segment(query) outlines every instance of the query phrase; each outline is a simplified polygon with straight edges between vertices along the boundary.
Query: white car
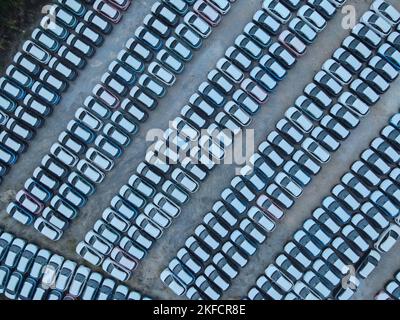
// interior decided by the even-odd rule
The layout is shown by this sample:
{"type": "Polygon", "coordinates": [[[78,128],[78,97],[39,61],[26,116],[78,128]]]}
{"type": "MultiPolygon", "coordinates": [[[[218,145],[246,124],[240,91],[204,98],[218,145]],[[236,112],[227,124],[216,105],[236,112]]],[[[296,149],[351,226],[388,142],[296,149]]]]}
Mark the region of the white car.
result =
{"type": "Polygon", "coordinates": [[[330,234],[336,234],[338,233],[340,229],[340,225],[336,222],[335,221],[327,211],[320,207],[314,210],[312,214],[313,219],[326,228],[330,234]]]}
{"type": "Polygon", "coordinates": [[[158,63],[157,62],[153,62],[149,65],[148,70],[148,72],[166,85],[171,86],[175,83],[176,79],[175,75],[171,72],[169,71],[158,63]]]}
{"type": "Polygon", "coordinates": [[[370,198],[371,202],[375,204],[378,208],[383,210],[385,214],[389,216],[389,217],[396,218],[399,216],[400,210],[397,205],[396,205],[386,196],[381,192],[381,191],[377,190],[371,194],[370,198]]]}
{"type": "Polygon", "coordinates": [[[102,262],[104,258],[104,256],[88,245],[84,242],[83,241],[79,243],[78,244],[76,248],[76,253],[82,257],[84,259],[90,263],[95,266],[99,266],[102,262]]]}
{"type": "Polygon", "coordinates": [[[103,261],[102,265],[102,269],[118,280],[121,281],[125,281],[129,279],[131,275],[131,272],[118,264],[111,259],[107,258],[103,261]]]}
{"type": "Polygon", "coordinates": [[[365,279],[374,271],[381,259],[381,255],[375,250],[371,250],[368,254],[360,263],[357,269],[357,274],[363,279],[365,279]]]}
{"type": "Polygon", "coordinates": [[[266,237],[265,232],[264,232],[258,228],[256,224],[251,220],[247,218],[245,218],[240,222],[239,227],[241,231],[243,231],[244,235],[249,238],[250,241],[255,243],[257,244],[261,244],[266,241],[266,237]]]}
{"type": "Polygon", "coordinates": [[[62,236],[63,235],[63,231],[59,229],[51,223],[43,218],[39,217],[35,220],[34,224],[34,228],[49,239],[54,241],[58,241],[62,236]]]}
{"type": "Polygon", "coordinates": [[[97,286],[98,290],[97,295],[95,299],[98,300],[111,300],[115,289],[117,285],[115,281],[111,279],[107,278],[106,278],[101,282],[101,286],[99,283],[97,286]]]}
{"type": "Polygon", "coordinates": [[[337,237],[332,241],[331,246],[340,253],[349,259],[350,262],[354,264],[358,262],[360,258],[359,254],[355,252],[343,238],[339,236],[340,237],[337,237]]]}
{"type": "Polygon", "coordinates": [[[82,265],[80,265],[76,270],[76,271],[69,287],[69,294],[75,297],[80,297],[85,286],[90,275],[91,271],[90,269],[82,265]]]}
{"type": "Polygon", "coordinates": [[[110,171],[113,169],[114,165],[114,161],[108,158],[108,157],[101,153],[99,151],[92,147],[90,147],[87,151],[85,155],[87,159],[97,167],[102,170],[105,171],[110,171]]]}
{"type": "Polygon", "coordinates": [[[167,228],[170,226],[171,222],[171,218],[160,210],[160,209],[153,204],[149,202],[145,207],[143,211],[146,216],[152,221],[162,228],[167,228]]]}
{"type": "Polygon", "coordinates": [[[318,243],[310,236],[303,230],[299,229],[293,236],[294,241],[298,244],[301,249],[305,254],[306,255],[313,258],[318,257],[322,250],[321,247],[323,246],[319,243],[318,243]]]}
{"type": "Polygon", "coordinates": [[[380,231],[384,230],[385,229],[389,226],[390,222],[389,221],[389,217],[388,217],[382,213],[379,209],[370,202],[366,202],[361,206],[360,210],[363,215],[369,218],[376,228],[380,231]]]}
{"type": "Polygon", "coordinates": [[[186,248],[195,255],[200,262],[205,263],[207,262],[210,257],[211,256],[209,247],[208,247],[201,241],[197,239],[193,236],[190,236],[190,237],[186,239],[185,244],[186,248]]]}
{"type": "Polygon", "coordinates": [[[305,300],[320,300],[319,296],[315,293],[307,286],[301,281],[297,281],[294,286],[293,290],[296,295],[300,297],[300,299],[305,300]]]}
{"type": "Polygon", "coordinates": [[[154,198],[153,200],[154,204],[158,207],[170,217],[173,218],[178,217],[181,211],[179,207],[162,193],[157,193],[154,198]]]}
{"type": "Polygon", "coordinates": [[[358,209],[360,207],[360,203],[357,200],[343,185],[339,184],[334,187],[331,192],[336,197],[352,210],[354,211],[358,209]]]}
{"type": "Polygon", "coordinates": [[[360,230],[372,241],[376,241],[378,238],[380,234],[369,222],[364,216],[358,213],[352,217],[351,221],[353,225],[356,229],[360,230]]]}
{"type": "Polygon", "coordinates": [[[23,274],[26,274],[30,269],[32,265],[36,255],[39,251],[39,247],[31,243],[28,243],[22,252],[19,259],[18,263],[15,269],[23,274]]]}
{"type": "Polygon", "coordinates": [[[274,180],[277,185],[278,185],[293,197],[298,199],[301,195],[303,191],[302,187],[297,184],[290,176],[283,172],[279,172],[276,176],[274,180]]]}
{"type": "Polygon", "coordinates": [[[322,299],[328,299],[331,294],[331,290],[323,283],[318,275],[314,272],[310,270],[305,273],[303,277],[303,281],[322,299]]]}
{"type": "Polygon", "coordinates": [[[124,236],[119,243],[120,248],[124,250],[124,251],[132,257],[138,260],[139,260],[143,259],[146,255],[147,251],[139,244],[135,241],[131,240],[128,236],[124,236]]]}
{"type": "Polygon", "coordinates": [[[311,181],[311,174],[302,164],[298,164],[290,160],[284,165],[283,169],[287,175],[288,175],[302,188],[303,188],[308,185],[311,181]]]}
{"type": "Polygon", "coordinates": [[[198,130],[192,126],[189,122],[185,120],[181,117],[178,117],[171,121],[171,126],[181,135],[193,141],[197,140],[200,134],[198,130]]]}
{"type": "Polygon", "coordinates": [[[213,255],[213,262],[215,266],[224,272],[230,279],[234,279],[238,274],[238,267],[220,252],[217,253],[213,255]]]}
{"type": "Polygon", "coordinates": [[[253,200],[256,196],[252,190],[248,187],[245,181],[245,179],[239,176],[235,176],[231,181],[231,185],[235,190],[249,202],[253,200]]]}
{"type": "Polygon", "coordinates": [[[320,223],[312,219],[308,219],[303,223],[302,227],[304,231],[310,235],[312,240],[313,240],[321,246],[326,246],[330,243],[331,239],[331,236],[325,231],[324,227],[319,224],[320,223]]]}
{"type": "Polygon", "coordinates": [[[381,57],[377,56],[375,56],[369,61],[368,65],[377,72],[383,77],[384,77],[386,81],[392,82],[393,81],[397,78],[399,74],[397,70],[387,61],[381,57]]]}
{"type": "Polygon", "coordinates": [[[274,263],[292,282],[301,279],[303,273],[301,272],[297,263],[295,264],[292,259],[289,259],[289,258],[286,254],[282,253],[275,258],[275,262],[274,263]]]}
{"type": "Polygon", "coordinates": [[[83,253],[82,257],[89,253],[88,258],[90,258],[90,263],[99,259],[94,258],[100,254],[104,255],[108,255],[112,249],[113,247],[112,243],[107,240],[93,231],[94,230],[90,230],[90,231],[86,233],[84,240],[85,240],[86,244],[90,245],[90,247],[88,247],[82,244],[83,245],[78,246],[80,250],[78,250],[78,254],[83,253]],[[94,248],[91,251],[90,248],[94,248]],[[85,250],[85,248],[87,249],[89,250],[85,250]]]}
{"type": "Polygon", "coordinates": [[[112,208],[106,208],[103,212],[102,217],[105,221],[116,229],[121,232],[126,232],[129,228],[131,224],[127,218],[111,209],[112,208]]]}
{"type": "Polygon", "coordinates": [[[9,247],[8,246],[8,251],[6,256],[2,263],[11,269],[15,268],[26,245],[26,241],[22,239],[18,238],[15,238],[11,243],[9,247]]]}
{"type": "Polygon", "coordinates": [[[87,178],[92,182],[96,183],[100,183],[104,180],[105,176],[104,173],[88,162],[88,161],[81,159],[77,164],[76,168],[80,171],[80,173],[87,178]]]}
{"type": "Polygon", "coordinates": [[[333,268],[327,263],[321,259],[316,259],[313,263],[312,268],[315,273],[321,278],[321,281],[323,278],[324,281],[330,289],[337,287],[341,282],[341,274],[338,274],[336,268],[333,268]]]}
{"type": "Polygon", "coordinates": [[[243,251],[246,255],[250,256],[255,254],[257,248],[253,242],[248,239],[249,238],[245,236],[243,232],[239,230],[235,230],[230,236],[230,240],[243,251]]]}
{"type": "Polygon", "coordinates": [[[98,290],[103,279],[103,276],[96,272],[92,272],[88,278],[86,284],[82,293],[81,298],[83,300],[94,300],[96,297],[98,290]]]}
{"type": "Polygon", "coordinates": [[[350,270],[348,264],[348,262],[339,257],[339,255],[332,248],[328,247],[322,253],[321,257],[324,261],[324,264],[328,265],[332,265],[339,273],[339,277],[341,278],[346,275],[349,274],[350,270]]]}
{"type": "Polygon", "coordinates": [[[389,3],[383,0],[375,0],[371,5],[371,9],[382,17],[391,24],[394,25],[398,24],[400,21],[400,14],[398,10],[393,6],[389,3]]]}
{"type": "Polygon", "coordinates": [[[379,252],[384,253],[390,251],[391,248],[395,245],[397,241],[400,237],[400,226],[393,224],[391,224],[387,230],[381,234],[381,235],[375,244],[375,247],[379,252]]]}
{"type": "Polygon", "coordinates": [[[225,291],[229,289],[230,283],[226,276],[213,265],[209,265],[205,268],[204,272],[205,276],[222,291],[225,291]]]}
{"type": "Polygon", "coordinates": [[[359,252],[365,253],[370,247],[369,243],[365,240],[355,228],[351,225],[346,225],[342,230],[341,232],[346,239],[354,246],[356,250],[357,248],[359,252]]]}
{"type": "Polygon", "coordinates": [[[170,289],[177,295],[180,296],[184,295],[187,289],[184,284],[179,281],[169,269],[165,269],[161,272],[160,277],[161,281],[170,289]]]}
{"type": "Polygon", "coordinates": [[[141,214],[136,218],[135,222],[138,227],[142,230],[146,232],[151,238],[156,239],[160,238],[161,237],[163,233],[163,229],[145,215],[141,214]]]}
{"type": "Polygon", "coordinates": [[[339,223],[343,225],[350,221],[351,217],[347,209],[338,200],[331,196],[328,196],[323,199],[322,204],[322,205],[338,222],[339,223]]]}
{"type": "Polygon", "coordinates": [[[282,300],[283,296],[283,295],[282,291],[269,280],[266,276],[262,275],[256,279],[256,288],[252,288],[249,292],[249,298],[253,299],[264,300],[268,299],[273,300],[282,300]]]}
{"type": "Polygon", "coordinates": [[[283,218],[284,214],[283,210],[274,203],[270,198],[265,195],[260,195],[257,200],[256,202],[258,207],[262,209],[264,212],[270,216],[275,220],[279,220],[283,218]]]}
{"type": "Polygon", "coordinates": [[[98,219],[95,223],[93,229],[99,235],[111,243],[114,244],[119,240],[121,236],[119,232],[115,229],[100,219],[98,219]]]}
{"type": "Polygon", "coordinates": [[[51,256],[51,252],[47,250],[43,249],[41,249],[36,255],[35,259],[32,263],[29,274],[29,276],[37,280],[38,279],[42,276],[44,270],[51,256]]]}
{"type": "Polygon", "coordinates": [[[228,236],[229,232],[227,228],[214,213],[210,212],[208,213],[207,213],[203,219],[203,224],[212,230],[212,232],[219,236],[222,239],[228,236]]]}
{"type": "Polygon", "coordinates": [[[339,102],[344,106],[348,108],[359,116],[361,117],[366,116],[369,112],[369,107],[363,101],[358,98],[353,94],[348,92],[344,92],[339,98],[339,102]]]}
{"type": "Polygon", "coordinates": [[[122,249],[118,247],[116,247],[110,252],[110,257],[121,266],[127,270],[132,271],[137,267],[138,263],[135,259],[131,257],[122,249]]]}
{"type": "Polygon", "coordinates": [[[291,17],[291,13],[289,9],[283,5],[280,1],[274,0],[264,0],[263,3],[263,9],[270,14],[273,18],[277,19],[280,23],[286,24],[289,20],[291,17]]]}
{"type": "Polygon", "coordinates": [[[380,179],[368,166],[361,161],[357,160],[359,161],[354,162],[352,166],[351,167],[352,172],[358,176],[361,180],[366,182],[368,185],[373,187],[378,186],[381,180],[380,179]]]}
{"type": "Polygon", "coordinates": [[[196,285],[200,290],[200,291],[204,293],[209,299],[214,300],[219,300],[221,296],[221,290],[218,288],[209,280],[205,277],[205,276],[201,275],[196,279],[195,283],[196,285]]]}
{"type": "Polygon", "coordinates": [[[245,254],[239,251],[239,250],[231,241],[227,241],[222,247],[222,252],[238,265],[238,266],[243,268],[248,262],[248,260],[245,254]]]}
{"type": "Polygon", "coordinates": [[[388,20],[386,20],[374,12],[372,11],[368,11],[364,13],[360,19],[360,21],[364,23],[377,33],[383,37],[386,37],[391,31],[391,24],[386,21],[388,20]]]}
{"type": "Polygon", "coordinates": [[[310,83],[303,90],[305,95],[307,96],[320,107],[324,109],[325,109],[329,108],[332,104],[333,100],[329,97],[329,95],[314,83],[310,83]]]}
{"type": "Polygon", "coordinates": [[[74,261],[66,260],[62,265],[57,275],[55,286],[56,289],[61,291],[62,292],[66,291],[68,288],[71,282],[75,272],[77,265],[74,261]]]}
{"type": "Polygon", "coordinates": [[[332,117],[336,119],[340,123],[347,129],[353,129],[357,127],[359,125],[360,121],[359,117],[349,110],[349,109],[338,103],[331,108],[329,112],[332,117]]]}
{"type": "Polygon", "coordinates": [[[274,265],[270,264],[265,270],[264,272],[267,277],[283,291],[285,292],[289,292],[292,288],[294,284],[293,283],[289,278],[274,265]]]}
{"type": "Polygon", "coordinates": [[[297,15],[315,31],[317,32],[321,32],[326,26],[327,25],[327,21],[315,10],[311,7],[307,5],[303,5],[298,11],[297,15]]]}
{"type": "Polygon", "coordinates": [[[199,35],[203,38],[207,38],[211,33],[212,32],[212,28],[201,18],[194,13],[192,12],[188,12],[184,17],[184,21],[187,26],[188,26],[199,35]]]}
{"type": "Polygon", "coordinates": [[[352,30],[352,34],[370,47],[375,48],[379,47],[379,46],[382,42],[382,38],[375,32],[372,29],[361,23],[359,23],[355,25],[355,26],[352,30]]]}
{"type": "Polygon", "coordinates": [[[320,162],[325,163],[329,161],[331,157],[330,156],[329,152],[321,146],[313,139],[308,137],[302,143],[301,147],[314,158],[320,162]]]}
{"type": "Polygon", "coordinates": [[[276,226],[275,222],[270,218],[263,212],[258,208],[254,206],[248,210],[247,215],[251,220],[255,222],[258,226],[262,228],[264,232],[273,232],[276,226]]]}
{"type": "Polygon", "coordinates": [[[340,64],[336,61],[332,59],[329,59],[323,64],[322,69],[324,70],[332,76],[343,85],[348,85],[352,79],[352,74],[340,64]]]}

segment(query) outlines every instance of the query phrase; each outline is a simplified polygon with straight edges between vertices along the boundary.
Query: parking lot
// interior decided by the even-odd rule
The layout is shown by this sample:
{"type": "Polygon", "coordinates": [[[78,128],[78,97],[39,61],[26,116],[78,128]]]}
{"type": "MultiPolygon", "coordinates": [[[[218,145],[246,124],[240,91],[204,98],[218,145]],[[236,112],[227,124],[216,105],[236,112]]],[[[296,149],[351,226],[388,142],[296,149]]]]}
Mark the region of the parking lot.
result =
{"type": "MultiPolygon", "coordinates": [[[[216,63],[260,6],[260,0],[236,0],[229,14],[225,16],[190,62],[155,110],[151,112],[148,120],[144,123],[116,167],[109,173],[61,239],[56,242],[49,241],[31,227],[24,227],[8,216],[5,209],[43,158],[84,100],[136,28],[142,24],[143,17],[149,12],[155,0],[134,0],[120,23],[115,26],[111,36],[106,37],[105,43],[99,47],[85,69],[63,95],[61,103],[56,106],[53,114],[39,132],[28,150],[5,178],[0,187],[0,227],[26,239],[75,261],[84,262],[75,252],[76,245],[82,240],[114,196],[144,158],[151,141],[145,141],[148,131],[155,128],[166,129],[170,120],[177,116],[192,94],[206,78],[209,71],[216,63]]],[[[222,296],[226,299],[238,299],[246,295],[256,278],[275,257],[303,222],[320,203],[360,154],[387,123],[390,116],[399,111],[400,83],[398,78],[378,103],[333,156],[331,160],[305,189],[302,198],[288,211],[284,220],[260,247],[256,254],[233,282],[229,290],[222,296]]],[[[183,205],[181,215],[157,242],[127,283],[131,287],[155,298],[164,299],[177,299],[176,295],[162,284],[159,275],[200,222],[236,173],[241,164],[222,164],[216,167],[187,204],[183,205]]],[[[340,44],[349,31],[341,27],[343,16],[340,12],[329,22],[327,27],[270,97],[269,101],[263,106],[248,128],[254,129],[255,147],[262,141],[301,93],[305,85],[309,83],[322,64],[340,44]]],[[[363,283],[353,299],[372,299],[375,295],[399,268],[400,244],[382,258],[379,268],[363,283]]],[[[348,0],[347,4],[356,7],[357,19],[369,7],[371,0],[348,0]]],[[[394,0],[390,2],[400,10],[400,5],[394,0]]]]}

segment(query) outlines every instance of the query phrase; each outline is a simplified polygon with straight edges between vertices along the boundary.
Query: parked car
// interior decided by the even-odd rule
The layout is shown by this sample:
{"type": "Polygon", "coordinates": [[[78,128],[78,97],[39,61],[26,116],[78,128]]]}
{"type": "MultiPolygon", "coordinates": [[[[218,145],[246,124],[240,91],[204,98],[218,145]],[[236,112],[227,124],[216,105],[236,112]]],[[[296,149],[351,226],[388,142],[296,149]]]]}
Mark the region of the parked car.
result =
{"type": "Polygon", "coordinates": [[[122,18],[122,14],[114,7],[108,3],[102,0],[96,0],[93,5],[93,9],[96,11],[105,18],[110,21],[114,23],[118,23],[122,18]]]}
{"type": "Polygon", "coordinates": [[[384,253],[390,251],[390,250],[397,242],[400,236],[400,229],[399,225],[391,224],[388,229],[381,234],[374,246],[379,252],[384,253]]]}

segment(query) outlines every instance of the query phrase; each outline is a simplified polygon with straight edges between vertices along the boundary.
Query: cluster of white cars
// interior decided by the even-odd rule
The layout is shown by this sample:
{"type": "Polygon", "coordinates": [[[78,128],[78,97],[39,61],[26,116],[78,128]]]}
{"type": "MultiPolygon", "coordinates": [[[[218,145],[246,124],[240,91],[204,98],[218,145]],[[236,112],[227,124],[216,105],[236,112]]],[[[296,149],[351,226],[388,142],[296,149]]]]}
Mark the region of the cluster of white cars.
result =
{"type": "MultiPolygon", "coordinates": [[[[314,82],[306,86],[304,94],[297,99],[294,107],[290,107],[285,114],[285,118],[278,122],[276,128],[259,147],[258,152],[250,158],[252,165],[242,168],[241,174],[233,179],[229,188],[225,189],[221,195],[222,199],[214,205],[212,214],[218,216],[218,227],[208,226],[201,235],[191,236],[184,245],[192,254],[192,260],[198,261],[197,268],[192,268],[180,260],[179,267],[191,276],[181,277],[170,266],[162,275],[162,280],[175,292],[181,295],[185,293],[187,297],[201,297],[207,290],[206,296],[213,299],[218,298],[229,286],[229,278],[226,273],[216,273],[214,257],[226,253],[228,245],[241,253],[231,260],[231,266],[242,267],[247,263],[247,258],[255,253],[258,246],[265,240],[267,233],[273,231],[276,222],[282,219],[285,210],[291,208],[297,198],[301,196],[303,188],[309,184],[313,176],[320,171],[320,166],[330,160],[330,154],[340,148],[340,142],[348,137],[351,130],[357,126],[361,118],[367,114],[370,106],[376,103],[384,90],[375,92],[373,88],[383,80],[387,85],[397,77],[399,66],[383,55],[379,47],[373,47],[359,34],[360,26],[371,35],[374,29],[370,24],[366,23],[357,25],[352,32],[352,36],[346,38],[343,44],[323,66],[322,70],[315,75],[314,82]],[[359,52],[366,48],[370,53],[363,61],[359,52]],[[362,77],[368,69],[375,75],[371,77],[362,77]],[[357,46],[347,45],[350,37],[357,46]],[[355,89],[354,84],[359,82],[362,90],[355,89]],[[213,271],[212,276],[206,273],[210,267],[213,271]],[[196,245],[192,244],[191,238],[196,239],[196,245]],[[351,90],[345,91],[346,85],[351,90]],[[352,80],[358,75],[360,79],[352,80]]],[[[385,129],[380,138],[374,140],[370,150],[363,155],[364,162],[371,166],[382,157],[392,165],[398,163],[399,152],[392,144],[396,145],[399,138],[398,127],[392,126],[385,129]]],[[[392,45],[393,30],[398,22],[400,15],[391,7],[392,20],[385,18],[384,22],[390,24],[391,34],[377,36],[380,40],[377,46],[392,45]],[[388,39],[385,44],[381,44],[387,35],[388,39]]],[[[339,185],[333,190],[337,199],[348,200],[349,186],[353,186],[355,180],[350,176],[345,176],[343,185],[339,185]]],[[[381,192],[374,192],[372,202],[389,207],[394,203],[381,192]]],[[[380,16],[384,16],[377,8],[381,8],[383,1],[376,1],[371,6],[380,16]]],[[[327,204],[334,209],[338,201],[327,204]]],[[[367,165],[360,167],[361,177],[367,165]]],[[[391,192],[392,183],[384,190],[391,192]]],[[[392,210],[390,214],[396,215],[398,211],[392,210]]],[[[368,11],[363,17],[370,15],[372,11],[368,11]]],[[[204,223],[197,228],[204,229],[204,223]]]]}
{"type": "MultiPolygon", "coordinates": [[[[383,0],[375,0],[348,37],[326,62],[254,154],[218,200],[159,277],[175,294],[192,299],[219,299],[276,225],[331,156],[397,77],[400,67],[400,12],[383,0]]],[[[178,116],[125,184],[76,248],[78,255],[120,281],[126,281],[154,243],[180,214],[181,208],[213,169],[225,156],[223,148],[232,144],[232,138],[251,122],[252,117],[333,16],[346,0],[308,0],[305,5],[299,0],[264,0],[262,6],[218,62],[178,116]],[[205,129],[209,135],[199,135],[205,129]]],[[[49,239],[57,241],[120,157],[139,127],[183,70],[185,65],[230,9],[234,0],[161,0],[156,3],[105,73],[44,158],[7,208],[8,214],[22,224],[31,225],[49,239]]],[[[285,247],[284,252],[268,267],[248,294],[248,299],[349,299],[359,284],[358,277],[365,279],[379,263],[381,253],[389,251],[400,236],[400,114],[396,114],[342,180],[285,247]],[[357,276],[350,277],[350,286],[343,289],[341,279],[348,273],[350,264],[356,266],[357,276]]],[[[41,116],[51,112],[51,106],[60,102],[60,94],[94,53],[94,48],[121,18],[121,11],[128,8],[130,0],[88,0],[95,11],[89,10],[78,0],[58,0],[52,10],[56,16],[53,28],[36,30],[24,45],[24,52],[16,55],[6,77],[0,79],[0,113],[8,130],[0,134],[0,177],[17,158],[12,155],[25,149],[25,141],[33,138],[34,129],[42,124],[41,116]],[[40,87],[42,96],[38,96],[36,76],[54,88],[40,87]]],[[[13,299],[141,299],[140,294],[101,275],[7,233],[0,234],[0,292],[13,299]]]]}
{"type": "MultiPolygon", "coordinates": [[[[86,205],[88,197],[95,193],[95,186],[103,181],[107,172],[113,169],[116,161],[123,153],[124,148],[130,144],[132,135],[136,133],[140,123],[146,120],[149,112],[155,108],[159,99],[166,93],[167,87],[172,86],[177,75],[182,72],[185,62],[191,60],[193,51],[201,45],[194,40],[206,38],[210,32],[201,34],[202,29],[217,25],[223,16],[229,11],[231,4],[226,0],[193,1],[189,0],[164,0],[155,3],[151,9],[151,13],[144,18],[143,26],[137,27],[134,37],[130,38],[103,75],[99,84],[94,87],[92,94],[85,99],[82,106],[75,113],[75,119],[70,121],[41,163],[35,170],[32,177],[27,180],[23,189],[17,193],[16,201],[12,202],[7,209],[8,214],[22,224],[31,225],[49,239],[56,241],[60,239],[72,220],[76,218],[81,208],[86,205]],[[207,17],[212,17],[217,20],[214,24],[207,22],[207,17]]],[[[93,3],[95,9],[105,15],[106,8],[110,8],[118,3],[120,10],[125,10],[131,1],[126,0],[100,1],[93,3]]],[[[78,0],[58,0],[62,2],[71,3],[78,0]]],[[[114,24],[121,19],[115,19],[114,24]]]]}
{"type": "Polygon", "coordinates": [[[39,248],[36,244],[30,243],[7,232],[0,231],[0,294],[5,295],[8,299],[29,300],[146,300],[151,298],[131,289],[126,286],[117,283],[111,279],[103,277],[100,273],[92,271],[84,265],[80,265],[48,250],[39,248]]]}
{"type": "MultiPolygon", "coordinates": [[[[283,250],[256,281],[256,285],[248,292],[248,299],[266,299],[287,300],[298,299],[307,300],[332,298],[342,300],[350,299],[360,285],[360,280],[368,278],[380,262],[382,254],[387,252],[400,240],[400,137],[388,137],[386,132],[395,130],[400,134],[400,113],[396,113],[390,120],[390,124],[383,128],[380,136],[371,142],[371,147],[362,153],[360,159],[351,165],[351,170],[341,177],[341,183],[333,187],[332,194],[324,198],[321,206],[314,210],[311,217],[304,222],[301,229],[295,232],[291,240],[285,245],[283,250]],[[376,140],[383,140],[392,151],[390,153],[373,148],[376,140]],[[375,153],[376,162],[365,161],[364,154],[375,153]],[[396,159],[391,159],[394,153],[398,155],[396,159]]],[[[384,291],[378,294],[379,298],[400,298],[400,289],[397,281],[391,281],[384,291]]]]}
{"type": "MultiPolygon", "coordinates": [[[[29,40],[25,41],[22,46],[22,50],[15,55],[12,62],[6,69],[5,75],[0,78],[0,124],[2,128],[0,134],[0,184],[5,174],[27,148],[29,143],[34,139],[36,131],[43,126],[45,118],[49,117],[54,106],[59,104],[63,93],[77,76],[79,70],[83,69],[89,59],[93,56],[96,47],[101,46],[104,40],[104,36],[111,32],[112,26],[109,17],[97,9],[102,1],[86,1],[87,4],[95,3],[92,10],[80,0],[56,0],[49,9],[49,13],[41,19],[40,26],[34,29],[29,40]]],[[[131,0],[122,0],[129,3],[131,0]]]]}
{"type": "Polygon", "coordinates": [[[387,283],[383,289],[376,294],[375,299],[376,300],[400,300],[400,271],[399,271],[395,274],[394,279],[393,279],[387,283]]]}
{"type": "MultiPolygon", "coordinates": [[[[285,44],[288,36],[297,43],[303,43],[296,36],[292,38],[297,29],[290,34],[280,33],[279,42],[273,43],[272,37],[278,35],[281,24],[287,24],[293,10],[299,9],[301,1],[290,1],[290,10],[277,1],[264,1],[262,10],[257,11],[252,22],[245,26],[243,33],[235,39],[235,45],[228,48],[224,57],[218,61],[216,68],[209,72],[208,81],[201,84],[197,92],[189,98],[189,103],[182,108],[181,115],[172,121],[172,125],[164,134],[164,139],[155,143],[154,148],[146,154],[146,160],[139,165],[135,174],[131,176],[128,184],[124,185],[112,200],[110,207],[103,212],[102,219],[98,220],[77,248],[77,252],[94,265],[102,265],[104,270],[121,280],[127,280],[141,259],[143,259],[155,240],[161,237],[164,231],[180,213],[180,206],[187,202],[191,193],[196,192],[200,184],[207,176],[216,163],[224,157],[224,151],[220,144],[227,146],[232,140],[222,133],[215,138],[217,132],[222,129],[227,129],[234,135],[251,122],[251,115],[257,112],[261,103],[265,102],[269,92],[285,77],[292,59],[296,60],[294,51],[285,44]],[[201,129],[207,129],[209,136],[200,136],[201,129]],[[190,142],[199,141],[197,148],[190,148],[190,142]],[[181,158],[177,151],[187,152],[187,157],[181,158]],[[251,68],[254,62],[258,62],[260,67],[251,68]],[[234,100],[228,102],[225,96],[232,96],[234,100]],[[244,76],[250,71],[250,79],[244,76]],[[241,87],[235,91],[235,86],[241,87]]],[[[299,15],[297,19],[310,28],[311,22],[299,15]]],[[[222,14],[222,0],[218,8],[222,14]]],[[[319,15],[315,9],[310,9],[312,13],[319,15]]],[[[195,2],[194,11],[199,11],[195,2]]]]}

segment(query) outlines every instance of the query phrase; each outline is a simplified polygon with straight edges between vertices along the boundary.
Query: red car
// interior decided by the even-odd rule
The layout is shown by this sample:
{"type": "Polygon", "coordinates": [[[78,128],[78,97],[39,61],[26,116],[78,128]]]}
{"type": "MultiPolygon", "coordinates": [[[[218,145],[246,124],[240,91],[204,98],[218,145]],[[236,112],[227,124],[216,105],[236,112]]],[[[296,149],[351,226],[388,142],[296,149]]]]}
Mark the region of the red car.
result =
{"type": "Polygon", "coordinates": [[[120,11],[109,3],[104,1],[105,0],[96,0],[96,1],[93,6],[94,10],[104,17],[108,20],[114,23],[118,23],[122,18],[122,15],[120,11]]]}
{"type": "Polygon", "coordinates": [[[108,2],[112,5],[116,7],[121,10],[127,10],[131,3],[131,0],[105,0],[108,2]]]}

